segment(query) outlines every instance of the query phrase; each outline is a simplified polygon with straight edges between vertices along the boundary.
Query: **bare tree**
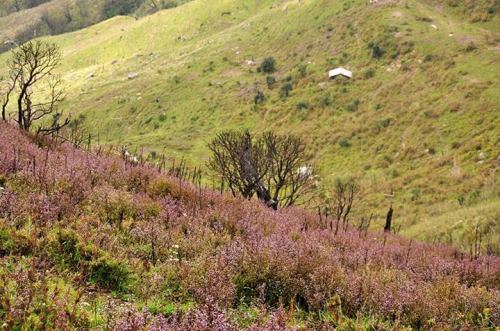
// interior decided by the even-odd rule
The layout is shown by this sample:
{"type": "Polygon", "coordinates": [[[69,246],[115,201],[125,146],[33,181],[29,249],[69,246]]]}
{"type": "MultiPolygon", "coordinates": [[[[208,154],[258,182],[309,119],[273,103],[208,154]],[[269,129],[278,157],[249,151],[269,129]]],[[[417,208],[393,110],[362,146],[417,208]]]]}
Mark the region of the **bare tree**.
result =
{"type": "Polygon", "coordinates": [[[312,170],[308,166],[304,172],[300,166],[304,164],[306,158],[305,145],[301,139],[293,136],[280,136],[273,133],[266,133],[255,139],[248,131],[242,132],[227,131],[217,135],[208,146],[212,153],[211,157],[208,163],[209,168],[220,176],[222,181],[227,184],[233,195],[240,195],[249,199],[255,195],[269,206],[276,210],[278,206],[285,207],[296,204],[297,200],[312,187],[312,170]]]}
{"type": "Polygon", "coordinates": [[[337,234],[339,229],[340,221],[345,229],[347,229],[349,218],[348,218],[353,206],[356,197],[360,190],[359,186],[355,179],[350,178],[346,180],[337,179],[334,186],[333,195],[333,204],[332,208],[336,217],[337,223],[335,233],[337,234]]]}
{"type": "Polygon", "coordinates": [[[14,96],[17,102],[17,117],[16,121],[21,129],[28,131],[32,129],[34,123],[38,121],[41,123],[37,129],[37,133],[42,134],[51,134],[59,132],[58,131],[70,123],[68,118],[63,119],[63,114],[57,111],[57,105],[63,100],[64,96],[59,77],[54,75],[54,70],[58,66],[61,57],[59,49],[55,44],[46,43],[41,41],[29,41],[13,50],[10,66],[9,83],[7,91],[2,104],[2,118],[6,120],[6,111],[10,98],[14,96]],[[51,116],[50,120],[46,119],[51,116]]]}
{"type": "Polygon", "coordinates": [[[305,143],[298,137],[291,135],[280,136],[268,131],[262,135],[262,144],[266,149],[266,158],[269,165],[269,171],[264,177],[267,187],[270,189],[273,201],[277,201],[282,206],[286,207],[296,204],[298,199],[304,196],[314,188],[313,173],[313,168],[305,166],[307,156],[305,143]]]}
{"type": "Polygon", "coordinates": [[[262,180],[267,172],[267,165],[264,158],[263,146],[252,141],[252,137],[248,131],[243,132],[228,131],[218,134],[207,146],[213,153],[207,165],[211,170],[220,175],[222,181],[227,184],[233,195],[241,194],[245,198],[251,198],[255,193],[255,185],[262,180]]]}
{"type": "Polygon", "coordinates": [[[11,72],[10,75],[9,80],[6,82],[5,91],[4,93],[4,88],[0,89],[0,91],[3,95],[1,101],[2,99],[2,106],[1,113],[2,119],[3,121],[7,121],[7,107],[10,101],[10,97],[16,87],[16,84],[19,77],[19,72],[14,72],[16,73],[11,72]]]}

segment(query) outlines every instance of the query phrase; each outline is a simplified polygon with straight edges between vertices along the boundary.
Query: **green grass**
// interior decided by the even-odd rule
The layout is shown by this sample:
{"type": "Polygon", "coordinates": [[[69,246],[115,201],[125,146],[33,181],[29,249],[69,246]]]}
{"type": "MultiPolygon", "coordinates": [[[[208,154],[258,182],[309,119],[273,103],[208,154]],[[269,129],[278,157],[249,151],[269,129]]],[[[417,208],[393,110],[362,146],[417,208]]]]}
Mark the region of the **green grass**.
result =
{"type": "MultiPolygon", "coordinates": [[[[330,184],[337,176],[359,176],[363,189],[363,200],[355,211],[357,218],[375,212],[378,228],[390,203],[396,207],[395,222],[402,225],[402,234],[433,240],[435,229],[427,225],[430,221],[439,223],[439,232],[455,229],[454,222],[447,221],[459,214],[456,201],[460,195],[478,191],[482,197],[468,206],[467,219],[484,216],[499,200],[498,180],[499,112],[500,98],[499,81],[500,65],[498,45],[500,33],[498,16],[490,17],[490,21],[471,23],[462,7],[436,7],[436,1],[409,0],[390,5],[372,6],[361,0],[246,1],[224,0],[218,1],[196,0],[185,5],[137,20],[129,17],[117,17],[84,30],[48,39],[61,45],[65,56],[61,71],[66,82],[68,95],[63,107],[70,113],[85,113],[87,125],[102,142],[117,145],[127,145],[148,151],[166,151],[167,157],[186,158],[192,165],[205,162],[208,155],[206,144],[216,132],[226,129],[274,130],[281,133],[292,132],[303,136],[308,143],[321,176],[323,195],[328,195],[330,184]],[[261,60],[269,56],[276,57],[278,70],[274,75],[278,81],[273,89],[267,89],[266,75],[256,72],[261,60]],[[355,72],[353,81],[327,81],[327,71],[339,65],[346,66],[355,72]],[[287,76],[292,76],[293,90],[288,98],[280,97],[279,90],[287,76]],[[370,42],[379,44],[385,51],[381,59],[374,59],[368,46],[370,42]],[[256,107],[253,102],[256,87],[265,93],[266,101],[256,107]],[[129,72],[139,73],[135,80],[126,79],[129,72]],[[245,60],[256,60],[257,66],[247,66],[245,60]],[[472,51],[465,50],[471,41],[477,48],[472,51]],[[304,77],[299,73],[302,65],[308,66],[304,77]],[[479,153],[484,153],[484,160],[479,160],[479,153]]],[[[7,60],[7,55],[2,55],[0,64],[7,60]]]]}

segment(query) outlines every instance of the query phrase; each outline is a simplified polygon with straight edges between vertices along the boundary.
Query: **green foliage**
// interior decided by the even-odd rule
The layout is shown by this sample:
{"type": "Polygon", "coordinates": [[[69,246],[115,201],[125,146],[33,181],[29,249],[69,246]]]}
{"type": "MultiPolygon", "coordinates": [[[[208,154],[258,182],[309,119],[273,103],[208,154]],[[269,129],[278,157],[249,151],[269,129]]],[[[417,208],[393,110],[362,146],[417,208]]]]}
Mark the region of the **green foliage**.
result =
{"type": "Polygon", "coordinates": [[[125,264],[114,259],[108,256],[102,256],[96,260],[91,262],[89,268],[89,273],[88,277],[89,281],[96,284],[105,289],[113,291],[126,292],[129,288],[131,280],[131,273],[125,264]]]}
{"type": "Polygon", "coordinates": [[[307,65],[305,64],[301,64],[298,66],[298,70],[299,76],[303,78],[306,77],[307,73],[307,65]]]}
{"type": "Polygon", "coordinates": [[[5,256],[10,254],[14,254],[24,256],[28,256],[33,252],[34,246],[33,240],[29,239],[29,233],[19,229],[14,229],[7,227],[2,226],[0,222],[0,257],[5,256]]]}
{"type": "Polygon", "coordinates": [[[350,112],[354,112],[358,110],[361,102],[359,99],[354,99],[347,107],[347,111],[350,112]]]}
{"type": "Polygon", "coordinates": [[[364,78],[367,79],[373,78],[375,75],[375,70],[372,68],[370,68],[366,70],[363,75],[364,75],[364,78]]]}
{"type": "Polygon", "coordinates": [[[173,190],[173,186],[171,182],[167,180],[162,178],[151,182],[148,187],[147,189],[147,193],[152,197],[165,197],[172,194],[173,190]]]}
{"type": "Polygon", "coordinates": [[[304,110],[309,108],[309,104],[307,102],[303,101],[299,101],[296,105],[297,110],[304,110]]]}
{"type": "Polygon", "coordinates": [[[120,192],[103,198],[101,197],[98,198],[99,200],[95,202],[95,206],[99,214],[99,217],[101,220],[110,224],[118,225],[118,227],[121,227],[123,222],[128,219],[133,219],[137,213],[137,209],[132,200],[131,196],[126,193],[120,192]]]}
{"type": "Polygon", "coordinates": [[[58,230],[54,235],[54,237],[50,240],[47,248],[49,255],[54,262],[64,268],[68,268],[76,270],[81,266],[81,262],[82,256],[80,244],[79,239],[77,235],[74,231],[68,230],[58,230]]]}
{"type": "Polygon", "coordinates": [[[264,73],[274,73],[276,70],[276,61],[274,57],[266,57],[262,62],[259,68],[260,71],[264,73]]]}
{"type": "Polygon", "coordinates": [[[122,0],[118,1],[111,1],[106,4],[104,8],[104,13],[108,18],[113,17],[119,15],[127,15],[137,10],[142,4],[145,0],[122,0]]]}
{"type": "Polygon", "coordinates": [[[280,90],[280,96],[283,98],[289,97],[290,96],[290,92],[293,90],[293,86],[291,82],[287,82],[283,84],[280,90]]]}
{"type": "Polygon", "coordinates": [[[326,107],[331,105],[332,103],[332,98],[330,93],[324,93],[320,98],[319,103],[321,107],[326,107]]]}
{"type": "Polygon", "coordinates": [[[391,119],[389,118],[385,118],[378,120],[374,123],[373,130],[378,133],[383,129],[389,127],[391,123],[391,119]]]}
{"type": "Polygon", "coordinates": [[[386,50],[382,48],[379,44],[375,43],[370,43],[369,42],[368,47],[371,51],[371,54],[372,58],[377,59],[381,58],[386,52],[386,50]]]}
{"type": "Polygon", "coordinates": [[[257,91],[255,96],[254,98],[254,102],[256,105],[259,104],[263,103],[266,99],[266,98],[263,92],[261,91],[257,91]]]}
{"type": "Polygon", "coordinates": [[[339,146],[343,148],[347,148],[351,146],[351,144],[348,138],[343,138],[339,140],[339,146]]]}
{"type": "Polygon", "coordinates": [[[266,82],[269,89],[272,89],[275,85],[277,81],[275,77],[273,76],[267,76],[266,78],[266,82]]]}

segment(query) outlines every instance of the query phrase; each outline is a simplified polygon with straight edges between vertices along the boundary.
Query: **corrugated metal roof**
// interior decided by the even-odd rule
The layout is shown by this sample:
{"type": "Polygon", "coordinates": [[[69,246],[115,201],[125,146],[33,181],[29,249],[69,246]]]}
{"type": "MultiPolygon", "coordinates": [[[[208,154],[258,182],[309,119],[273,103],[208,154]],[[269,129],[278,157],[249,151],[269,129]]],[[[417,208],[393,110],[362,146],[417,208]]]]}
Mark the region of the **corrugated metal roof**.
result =
{"type": "Polygon", "coordinates": [[[341,67],[334,69],[329,71],[329,78],[334,78],[340,75],[341,75],[348,78],[352,78],[353,75],[351,71],[348,70],[341,67]]]}

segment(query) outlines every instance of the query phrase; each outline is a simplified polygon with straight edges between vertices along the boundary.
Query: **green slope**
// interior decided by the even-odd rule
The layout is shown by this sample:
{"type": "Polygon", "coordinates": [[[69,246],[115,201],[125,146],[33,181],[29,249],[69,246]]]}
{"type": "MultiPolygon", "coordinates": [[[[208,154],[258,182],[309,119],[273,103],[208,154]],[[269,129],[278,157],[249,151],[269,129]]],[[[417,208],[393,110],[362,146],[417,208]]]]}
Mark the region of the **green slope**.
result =
{"type": "MultiPolygon", "coordinates": [[[[457,220],[470,225],[480,221],[493,243],[498,243],[499,229],[486,224],[497,224],[499,201],[498,178],[500,118],[499,74],[500,70],[500,22],[497,2],[450,1],[443,5],[431,0],[383,1],[374,6],[367,1],[297,0],[293,1],[257,0],[196,0],[188,4],[140,19],[118,17],[78,32],[49,38],[63,47],[64,61],[61,71],[67,83],[68,95],[64,108],[70,112],[84,114],[88,127],[106,143],[131,145],[149,151],[166,151],[168,157],[185,157],[195,165],[207,159],[206,142],[218,131],[231,128],[249,128],[255,131],[272,130],[298,133],[307,139],[322,178],[322,188],[327,192],[331,182],[337,176],[353,175],[360,178],[363,186],[363,201],[356,210],[357,216],[376,214],[376,226],[380,226],[389,203],[396,208],[396,222],[402,224],[402,232],[430,240],[447,238],[446,233],[455,229],[457,220]],[[252,60],[258,63],[267,56],[276,57],[278,69],[273,75],[278,81],[273,89],[268,88],[265,75],[246,62],[252,60]],[[328,81],[326,72],[340,64],[354,71],[353,81],[328,81]],[[289,98],[280,98],[280,87],[288,80],[294,86],[289,98]],[[267,101],[256,106],[254,100],[257,89],[265,93],[267,101]],[[380,57],[374,58],[372,48],[376,45],[383,50],[380,57]],[[137,72],[137,78],[129,81],[127,74],[137,72]]],[[[463,230],[455,240],[466,246],[468,231],[463,230]]]]}

